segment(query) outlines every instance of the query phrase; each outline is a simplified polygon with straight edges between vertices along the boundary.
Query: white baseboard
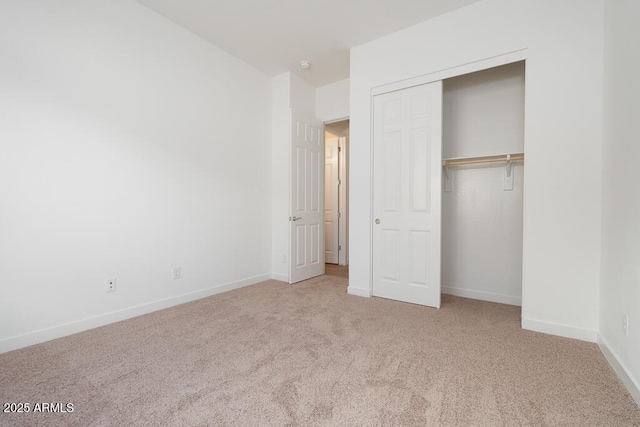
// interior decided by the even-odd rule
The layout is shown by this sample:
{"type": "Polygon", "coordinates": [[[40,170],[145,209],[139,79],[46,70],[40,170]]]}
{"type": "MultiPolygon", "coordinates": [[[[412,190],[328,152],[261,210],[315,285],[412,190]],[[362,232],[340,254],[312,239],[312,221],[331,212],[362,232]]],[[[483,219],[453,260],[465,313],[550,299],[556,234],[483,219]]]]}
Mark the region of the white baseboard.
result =
{"type": "Polygon", "coordinates": [[[371,297],[371,293],[370,289],[357,288],[352,286],[348,286],[347,291],[348,294],[357,296],[370,298],[371,297]]]}
{"type": "Polygon", "coordinates": [[[625,386],[638,406],[640,407],[640,381],[634,378],[633,376],[607,342],[602,335],[598,334],[597,343],[605,358],[609,363],[625,386]]]}
{"type": "Polygon", "coordinates": [[[198,291],[151,302],[67,323],[13,337],[0,340],[0,354],[51,340],[131,318],[214,295],[262,282],[271,279],[271,274],[264,274],[208,288],[198,291]]]}
{"type": "Polygon", "coordinates": [[[283,274],[277,273],[271,273],[270,277],[272,280],[276,280],[286,282],[287,282],[288,284],[289,280],[288,276],[283,274]]]}
{"type": "Polygon", "coordinates": [[[442,293],[456,296],[481,300],[486,301],[506,304],[518,306],[522,306],[522,298],[518,297],[501,294],[473,290],[446,286],[442,286],[441,291],[442,293]]]}
{"type": "Polygon", "coordinates": [[[555,323],[532,319],[522,318],[522,328],[533,331],[564,337],[571,338],[594,343],[597,341],[598,332],[595,330],[588,329],[555,323]]]}

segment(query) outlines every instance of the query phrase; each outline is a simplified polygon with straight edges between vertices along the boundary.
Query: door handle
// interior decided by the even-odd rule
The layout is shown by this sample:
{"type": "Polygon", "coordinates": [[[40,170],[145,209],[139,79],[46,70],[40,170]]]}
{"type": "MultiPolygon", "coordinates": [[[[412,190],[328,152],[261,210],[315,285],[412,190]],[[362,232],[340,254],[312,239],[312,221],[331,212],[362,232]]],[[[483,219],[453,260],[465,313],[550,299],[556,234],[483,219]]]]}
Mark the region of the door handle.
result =
{"type": "Polygon", "coordinates": [[[294,216],[289,218],[291,222],[292,221],[297,221],[302,219],[302,217],[298,217],[294,216]]]}
{"type": "Polygon", "coordinates": [[[375,224],[380,224],[380,219],[375,219],[375,224]]]}

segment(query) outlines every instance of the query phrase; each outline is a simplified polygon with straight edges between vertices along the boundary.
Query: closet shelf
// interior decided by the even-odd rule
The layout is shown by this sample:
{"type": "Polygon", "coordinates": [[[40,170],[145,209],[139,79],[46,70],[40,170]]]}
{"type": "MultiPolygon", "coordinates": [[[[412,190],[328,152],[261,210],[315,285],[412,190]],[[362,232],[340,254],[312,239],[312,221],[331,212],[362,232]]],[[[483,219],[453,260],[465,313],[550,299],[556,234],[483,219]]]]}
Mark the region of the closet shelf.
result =
{"type": "Polygon", "coordinates": [[[464,165],[469,164],[485,163],[498,162],[506,162],[524,160],[524,153],[515,153],[513,154],[509,154],[486,156],[475,157],[455,158],[444,159],[442,163],[443,167],[464,165]]]}

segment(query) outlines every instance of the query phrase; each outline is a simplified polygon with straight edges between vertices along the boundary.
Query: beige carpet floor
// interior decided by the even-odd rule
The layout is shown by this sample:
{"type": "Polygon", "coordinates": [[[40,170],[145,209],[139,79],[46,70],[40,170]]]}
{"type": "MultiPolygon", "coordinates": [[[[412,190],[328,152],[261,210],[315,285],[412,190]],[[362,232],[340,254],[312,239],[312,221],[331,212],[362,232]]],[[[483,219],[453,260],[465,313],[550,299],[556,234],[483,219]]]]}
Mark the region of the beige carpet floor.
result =
{"type": "Polygon", "coordinates": [[[0,402],[71,402],[75,412],[63,414],[36,413],[0,415],[1,425],[153,426],[236,425],[327,425],[346,426],[409,425],[512,426],[517,425],[640,426],[640,412],[601,354],[596,345],[522,330],[519,323],[520,309],[516,307],[446,296],[440,310],[375,298],[367,299],[347,295],[345,279],[325,276],[294,285],[270,281],[35,346],[0,355],[0,402]]]}

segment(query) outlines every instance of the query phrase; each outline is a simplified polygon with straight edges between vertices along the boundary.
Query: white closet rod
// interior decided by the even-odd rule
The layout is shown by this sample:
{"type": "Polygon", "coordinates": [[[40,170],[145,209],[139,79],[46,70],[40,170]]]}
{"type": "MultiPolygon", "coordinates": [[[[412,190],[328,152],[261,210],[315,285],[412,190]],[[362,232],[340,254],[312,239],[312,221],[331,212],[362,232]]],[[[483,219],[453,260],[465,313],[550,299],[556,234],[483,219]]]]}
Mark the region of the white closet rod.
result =
{"type": "Polygon", "coordinates": [[[524,160],[524,153],[516,153],[512,154],[497,155],[476,157],[458,158],[454,158],[444,159],[442,163],[444,167],[450,166],[454,166],[470,164],[482,163],[499,162],[507,162],[520,160],[524,160]]]}

